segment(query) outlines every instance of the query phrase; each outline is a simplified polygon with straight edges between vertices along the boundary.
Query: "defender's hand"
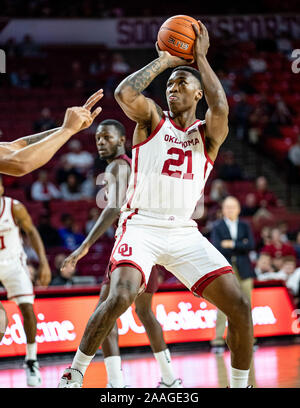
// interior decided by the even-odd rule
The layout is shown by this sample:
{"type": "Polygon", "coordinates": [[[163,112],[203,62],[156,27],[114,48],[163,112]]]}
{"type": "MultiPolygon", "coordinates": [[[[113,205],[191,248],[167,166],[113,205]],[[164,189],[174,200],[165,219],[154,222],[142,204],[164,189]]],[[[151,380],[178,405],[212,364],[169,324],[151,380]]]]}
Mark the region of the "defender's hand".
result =
{"type": "Polygon", "coordinates": [[[49,265],[47,261],[46,261],[42,263],[41,263],[39,267],[38,275],[37,284],[43,286],[48,286],[51,280],[51,273],[49,265]]]}
{"type": "Polygon", "coordinates": [[[88,248],[86,247],[82,247],[84,248],[79,247],[79,248],[70,254],[64,261],[60,269],[61,269],[62,272],[63,270],[71,268],[72,272],[74,270],[78,261],[82,258],[88,253],[88,248]]]}
{"type": "Polygon", "coordinates": [[[196,35],[196,39],[194,45],[194,57],[196,61],[197,57],[206,56],[210,44],[209,41],[209,37],[207,29],[203,23],[199,20],[198,21],[199,26],[193,23],[192,25],[195,33],[196,35]]]}
{"type": "Polygon", "coordinates": [[[185,65],[189,65],[193,63],[195,61],[193,60],[190,61],[176,56],[171,55],[168,51],[163,51],[159,49],[157,41],[155,45],[155,46],[160,59],[166,61],[167,64],[169,68],[174,68],[178,66],[185,65]]]}
{"type": "Polygon", "coordinates": [[[89,127],[93,122],[97,115],[103,110],[100,106],[91,113],[91,109],[103,96],[103,90],[101,89],[92,95],[86,102],[82,107],[76,107],[68,108],[65,114],[64,122],[61,129],[66,129],[70,131],[74,134],[84,129],[89,127]]]}

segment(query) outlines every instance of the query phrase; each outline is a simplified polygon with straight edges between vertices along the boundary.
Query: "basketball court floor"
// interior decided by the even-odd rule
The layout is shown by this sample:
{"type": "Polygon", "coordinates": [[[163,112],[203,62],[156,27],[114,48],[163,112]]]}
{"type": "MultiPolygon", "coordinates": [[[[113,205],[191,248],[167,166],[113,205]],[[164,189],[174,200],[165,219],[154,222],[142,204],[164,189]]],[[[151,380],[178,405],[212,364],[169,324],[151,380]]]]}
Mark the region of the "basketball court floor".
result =
{"type": "MultiPolygon", "coordinates": [[[[259,388],[300,388],[300,342],[294,340],[293,343],[262,344],[255,352],[250,374],[249,384],[259,388]]],[[[220,355],[214,354],[207,350],[202,350],[193,351],[192,345],[189,351],[186,347],[183,351],[172,351],[172,359],[175,372],[183,381],[184,388],[226,388],[229,382],[230,353],[226,351],[220,355]]],[[[124,377],[129,387],[138,388],[155,388],[160,380],[158,366],[152,354],[148,352],[126,354],[122,353],[124,377]]],[[[43,380],[42,388],[56,388],[63,371],[72,361],[73,354],[61,356],[42,356],[40,360],[41,371],[43,380]]],[[[26,388],[26,380],[25,371],[21,368],[23,359],[10,361],[3,359],[0,363],[0,388],[26,388]]],[[[89,388],[104,388],[106,384],[106,374],[102,355],[95,357],[85,376],[84,387],[89,388]]]]}

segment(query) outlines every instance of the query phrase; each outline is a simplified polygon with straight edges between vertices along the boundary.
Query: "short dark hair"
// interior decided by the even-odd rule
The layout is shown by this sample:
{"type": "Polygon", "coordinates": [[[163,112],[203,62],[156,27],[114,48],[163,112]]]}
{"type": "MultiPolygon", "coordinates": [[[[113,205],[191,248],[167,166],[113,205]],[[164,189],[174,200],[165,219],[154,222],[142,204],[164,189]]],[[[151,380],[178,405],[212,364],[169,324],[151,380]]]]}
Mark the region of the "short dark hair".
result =
{"type": "Polygon", "coordinates": [[[196,69],[192,67],[188,66],[177,66],[172,72],[172,74],[177,71],[185,71],[190,73],[198,80],[200,84],[200,88],[202,89],[202,81],[200,72],[196,69]]]}
{"type": "Polygon", "coordinates": [[[124,125],[120,122],[114,119],[105,119],[107,120],[103,120],[98,126],[98,128],[101,126],[114,126],[117,130],[119,132],[120,136],[126,136],[126,131],[124,125]]]}

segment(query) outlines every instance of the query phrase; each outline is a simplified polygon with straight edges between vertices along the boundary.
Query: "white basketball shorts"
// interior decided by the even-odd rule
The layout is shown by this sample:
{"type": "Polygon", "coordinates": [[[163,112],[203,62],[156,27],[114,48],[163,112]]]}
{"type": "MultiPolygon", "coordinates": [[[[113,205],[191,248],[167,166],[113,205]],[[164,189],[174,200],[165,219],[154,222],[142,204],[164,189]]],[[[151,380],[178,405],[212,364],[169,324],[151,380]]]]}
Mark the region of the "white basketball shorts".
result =
{"type": "Polygon", "coordinates": [[[7,298],[16,302],[16,304],[29,303],[34,304],[34,298],[33,285],[29,275],[28,267],[24,263],[20,261],[10,263],[6,264],[0,264],[0,280],[7,292],[7,298]]]}
{"type": "Polygon", "coordinates": [[[140,290],[144,290],[149,279],[152,267],[157,264],[163,266],[195,294],[201,296],[206,286],[219,276],[226,273],[233,273],[232,267],[225,258],[198,230],[197,224],[193,222],[178,222],[174,219],[170,220],[155,220],[140,214],[136,211],[123,213],[120,219],[118,228],[116,232],[116,240],[110,259],[110,274],[119,266],[127,264],[134,267],[142,273],[142,286],[140,290]]]}

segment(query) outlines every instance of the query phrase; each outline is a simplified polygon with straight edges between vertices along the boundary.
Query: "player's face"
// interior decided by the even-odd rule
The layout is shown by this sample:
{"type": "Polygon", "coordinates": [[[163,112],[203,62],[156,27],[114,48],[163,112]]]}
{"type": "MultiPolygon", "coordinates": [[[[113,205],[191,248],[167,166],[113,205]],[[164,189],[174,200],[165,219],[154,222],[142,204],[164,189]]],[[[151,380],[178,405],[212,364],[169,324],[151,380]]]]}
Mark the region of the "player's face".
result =
{"type": "Polygon", "coordinates": [[[170,112],[178,112],[185,111],[191,108],[194,108],[202,96],[202,92],[199,86],[199,83],[195,77],[191,73],[184,71],[178,70],[172,74],[168,80],[167,84],[166,93],[167,101],[169,108],[170,112]]]}
{"type": "Polygon", "coordinates": [[[115,126],[111,125],[100,125],[97,130],[95,137],[96,139],[96,143],[98,151],[100,158],[105,159],[109,159],[115,157],[117,153],[118,147],[122,144],[120,135],[118,131],[115,126]]]}

